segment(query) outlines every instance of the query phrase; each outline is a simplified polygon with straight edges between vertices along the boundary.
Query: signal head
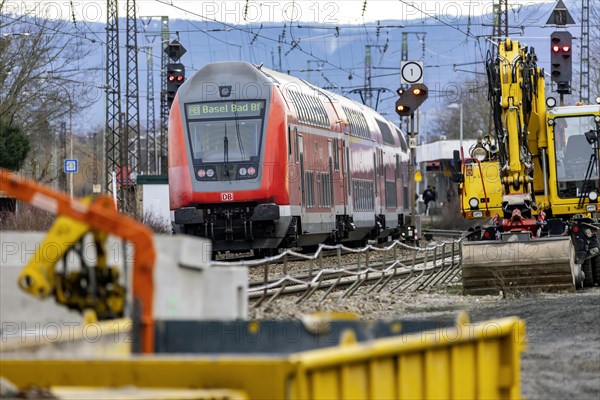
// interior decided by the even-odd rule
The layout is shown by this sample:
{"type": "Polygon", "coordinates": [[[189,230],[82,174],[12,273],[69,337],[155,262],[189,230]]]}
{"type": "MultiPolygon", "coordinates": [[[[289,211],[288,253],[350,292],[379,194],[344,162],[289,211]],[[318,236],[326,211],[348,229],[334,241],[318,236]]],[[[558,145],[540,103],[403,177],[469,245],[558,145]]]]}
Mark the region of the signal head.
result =
{"type": "Polygon", "coordinates": [[[167,83],[167,100],[169,105],[172,103],[179,88],[185,81],[185,68],[183,64],[177,63],[170,63],[166,65],[167,83]]]}
{"type": "Polygon", "coordinates": [[[427,99],[428,95],[428,89],[426,85],[422,84],[414,84],[407,90],[398,89],[398,93],[400,94],[400,98],[396,100],[395,107],[396,111],[399,116],[403,117],[407,116],[411,116],[423,102],[427,99]]]}
{"type": "Polygon", "coordinates": [[[551,70],[551,80],[558,83],[558,93],[570,93],[570,82],[572,79],[572,61],[571,57],[572,47],[572,36],[570,32],[566,31],[556,31],[551,33],[551,52],[550,56],[551,70]]]}

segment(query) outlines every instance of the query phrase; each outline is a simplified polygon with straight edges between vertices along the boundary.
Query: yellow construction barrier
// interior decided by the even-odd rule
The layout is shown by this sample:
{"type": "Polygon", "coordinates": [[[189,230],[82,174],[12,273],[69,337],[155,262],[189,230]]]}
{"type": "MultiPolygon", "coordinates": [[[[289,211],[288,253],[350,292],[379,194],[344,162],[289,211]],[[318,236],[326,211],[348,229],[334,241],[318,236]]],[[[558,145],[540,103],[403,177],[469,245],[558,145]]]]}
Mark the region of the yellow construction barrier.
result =
{"type": "Polygon", "coordinates": [[[60,386],[94,387],[100,390],[123,388],[127,386],[146,390],[150,388],[198,390],[195,398],[203,398],[200,389],[219,389],[254,399],[478,399],[520,399],[520,353],[524,349],[525,333],[525,322],[515,317],[477,323],[458,322],[455,326],[356,344],[350,331],[340,346],[298,353],[286,356],[161,356],[87,360],[79,359],[0,359],[0,375],[22,389],[32,384],[41,387],[54,388],[68,399],[68,391],[60,386]]]}

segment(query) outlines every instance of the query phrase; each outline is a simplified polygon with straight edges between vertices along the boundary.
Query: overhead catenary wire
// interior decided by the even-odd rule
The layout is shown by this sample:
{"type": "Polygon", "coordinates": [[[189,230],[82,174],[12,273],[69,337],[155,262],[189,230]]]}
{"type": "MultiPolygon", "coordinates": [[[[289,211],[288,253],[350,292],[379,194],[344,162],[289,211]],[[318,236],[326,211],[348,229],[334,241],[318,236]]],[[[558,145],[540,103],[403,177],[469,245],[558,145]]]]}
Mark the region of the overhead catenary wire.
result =
{"type": "MultiPolygon", "coordinates": [[[[180,6],[176,5],[171,2],[168,2],[164,0],[154,0],[161,4],[166,5],[187,13],[198,17],[205,20],[221,24],[235,30],[240,30],[248,33],[248,29],[243,28],[240,26],[238,26],[211,18],[190,10],[188,10],[180,6]]],[[[323,62],[340,70],[349,73],[348,69],[334,64],[303,49],[299,44],[300,43],[293,41],[297,45],[293,46],[303,53],[323,62]]],[[[264,40],[275,42],[277,42],[277,40],[261,34],[257,36],[264,40]]],[[[289,46],[293,45],[294,43],[282,42],[289,46]]]]}

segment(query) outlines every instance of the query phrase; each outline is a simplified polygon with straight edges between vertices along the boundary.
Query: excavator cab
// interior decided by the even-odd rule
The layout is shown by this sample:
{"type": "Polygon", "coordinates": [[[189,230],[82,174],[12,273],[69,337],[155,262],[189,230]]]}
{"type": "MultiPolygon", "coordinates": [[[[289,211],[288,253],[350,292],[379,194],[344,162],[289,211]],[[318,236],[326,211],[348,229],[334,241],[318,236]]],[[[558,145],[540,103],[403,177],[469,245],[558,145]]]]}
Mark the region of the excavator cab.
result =
{"type": "Polygon", "coordinates": [[[549,143],[550,182],[554,184],[549,189],[549,200],[552,204],[553,213],[557,215],[570,215],[574,214],[596,212],[599,184],[598,150],[599,146],[598,135],[600,131],[600,106],[586,106],[564,107],[548,110],[549,137],[553,139],[549,143]]]}

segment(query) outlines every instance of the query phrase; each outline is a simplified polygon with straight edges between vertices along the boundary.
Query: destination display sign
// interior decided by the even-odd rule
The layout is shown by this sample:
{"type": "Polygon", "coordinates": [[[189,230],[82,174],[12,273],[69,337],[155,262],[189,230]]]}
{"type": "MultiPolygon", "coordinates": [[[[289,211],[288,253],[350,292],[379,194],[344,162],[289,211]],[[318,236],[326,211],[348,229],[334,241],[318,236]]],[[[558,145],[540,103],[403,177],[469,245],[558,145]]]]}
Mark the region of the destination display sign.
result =
{"type": "Polygon", "coordinates": [[[211,102],[188,104],[186,105],[188,118],[193,119],[223,118],[256,117],[261,116],[264,105],[264,101],[260,100],[236,100],[238,101],[216,102],[211,102]]]}

